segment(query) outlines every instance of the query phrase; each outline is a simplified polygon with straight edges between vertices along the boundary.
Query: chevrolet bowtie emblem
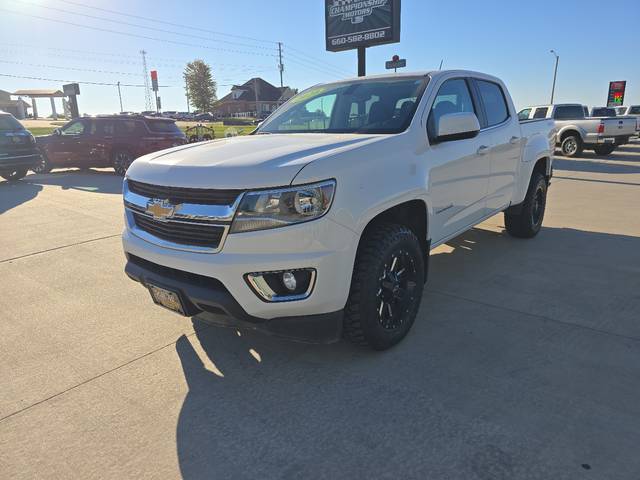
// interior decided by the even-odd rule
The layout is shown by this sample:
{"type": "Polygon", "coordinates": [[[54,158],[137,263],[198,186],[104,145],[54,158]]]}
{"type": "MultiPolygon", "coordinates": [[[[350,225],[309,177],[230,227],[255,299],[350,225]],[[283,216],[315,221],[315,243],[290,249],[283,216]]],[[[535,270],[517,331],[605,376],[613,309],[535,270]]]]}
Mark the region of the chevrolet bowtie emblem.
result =
{"type": "Polygon", "coordinates": [[[147,202],[146,213],[152,215],[155,220],[166,221],[172,217],[179,207],[172,204],[166,200],[152,199],[147,202]]]}

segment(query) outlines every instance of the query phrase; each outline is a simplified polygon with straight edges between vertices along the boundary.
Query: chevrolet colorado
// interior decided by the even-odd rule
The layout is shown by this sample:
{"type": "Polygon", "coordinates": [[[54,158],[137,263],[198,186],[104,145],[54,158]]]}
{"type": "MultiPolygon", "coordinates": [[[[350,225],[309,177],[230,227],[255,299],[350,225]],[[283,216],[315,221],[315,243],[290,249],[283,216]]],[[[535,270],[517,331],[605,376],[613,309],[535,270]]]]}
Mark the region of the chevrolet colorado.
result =
{"type": "Polygon", "coordinates": [[[515,237],[533,238],[541,228],[551,174],[555,131],[552,120],[519,121],[506,86],[494,76],[468,71],[439,71],[426,73],[373,76],[314,86],[296,95],[271,115],[252,135],[183,146],[143,156],[132,163],[124,182],[125,229],[123,235],[127,276],[147,287],[154,302],[189,317],[204,312],[225,315],[229,322],[299,339],[329,341],[340,338],[386,350],[404,337],[414,323],[427,277],[430,250],[502,211],[507,231],[515,237]]]}

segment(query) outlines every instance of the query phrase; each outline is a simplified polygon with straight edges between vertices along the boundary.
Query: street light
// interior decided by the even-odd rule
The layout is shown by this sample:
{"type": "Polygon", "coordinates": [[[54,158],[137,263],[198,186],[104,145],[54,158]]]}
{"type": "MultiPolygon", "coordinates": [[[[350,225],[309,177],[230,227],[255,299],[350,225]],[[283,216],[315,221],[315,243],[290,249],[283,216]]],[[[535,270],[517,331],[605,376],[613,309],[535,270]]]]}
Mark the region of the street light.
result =
{"type": "Polygon", "coordinates": [[[551,99],[550,104],[553,104],[556,81],[559,58],[559,56],[553,49],[549,52],[555,56],[555,68],[554,73],[552,90],[551,95],[551,99]]]}

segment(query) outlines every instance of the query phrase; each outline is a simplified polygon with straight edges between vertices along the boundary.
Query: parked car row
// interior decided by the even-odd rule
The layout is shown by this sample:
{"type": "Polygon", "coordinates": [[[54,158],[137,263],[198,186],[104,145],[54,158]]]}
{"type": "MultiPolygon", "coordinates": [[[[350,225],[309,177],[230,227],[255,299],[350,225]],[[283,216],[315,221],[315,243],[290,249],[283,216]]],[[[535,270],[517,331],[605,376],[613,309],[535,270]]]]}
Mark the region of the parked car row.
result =
{"type": "Polygon", "coordinates": [[[49,135],[34,137],[9,113],[0,113],[0,175],[7,180],[16,180],[25,176],[29,170],[39,173],[47,173],[54,168],[78,167],[76,168],[112,167],[117,174],[123,176],[133,161],[140,156],[187,143],[187,137],[178,127],[173,119],[132,114],[126,115],[109,115],[79,118],[69,122],[49,135]]]}
{"type": "Polygon", "coordinates": [[[589,116],[588,107],[580,104],[568,104],[539,105],[527,107],[518,113],[518,117],[522,120],[547,118],[554,120],[556,131],[555,143],[564,156],[571,157],[578,156],[586,149],[592,149],[597,155],[609,155],[619,146],[628,143],[631,136],[637,133],[640,128],[637,117],[629,116],[622,117],[609,114],[601,108],[594,108],[589,116]]]}

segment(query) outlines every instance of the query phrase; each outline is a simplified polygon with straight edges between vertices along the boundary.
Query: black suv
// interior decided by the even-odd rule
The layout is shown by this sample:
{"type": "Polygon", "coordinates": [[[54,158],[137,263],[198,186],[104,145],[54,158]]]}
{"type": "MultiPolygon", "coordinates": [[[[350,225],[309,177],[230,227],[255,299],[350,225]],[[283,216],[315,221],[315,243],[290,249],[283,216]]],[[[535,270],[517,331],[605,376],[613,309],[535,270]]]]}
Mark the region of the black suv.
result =
{"type": "Polygon", "coordinates": [[[41,156],[36,146],[35,140],[31,133],[24,128],[10,113],[0,112],[0,176],[8,180],[17,180],[22,178],[27,174],[28,170],[33,168],[41,162],[41,156]]]}

